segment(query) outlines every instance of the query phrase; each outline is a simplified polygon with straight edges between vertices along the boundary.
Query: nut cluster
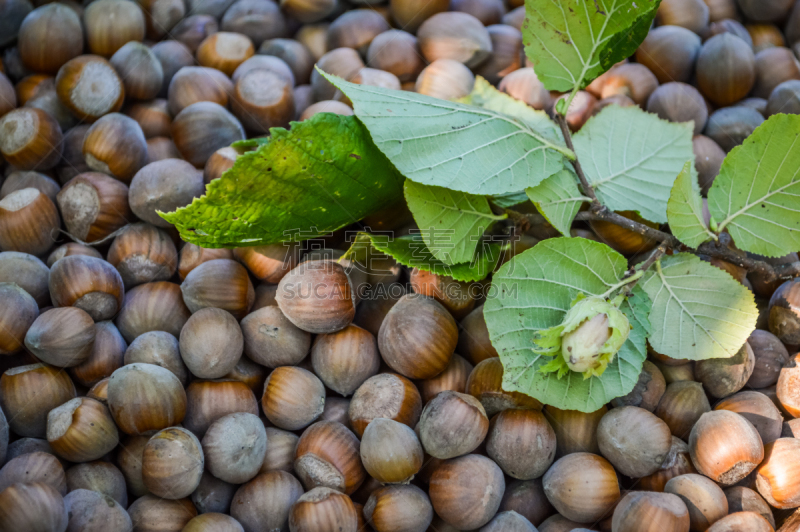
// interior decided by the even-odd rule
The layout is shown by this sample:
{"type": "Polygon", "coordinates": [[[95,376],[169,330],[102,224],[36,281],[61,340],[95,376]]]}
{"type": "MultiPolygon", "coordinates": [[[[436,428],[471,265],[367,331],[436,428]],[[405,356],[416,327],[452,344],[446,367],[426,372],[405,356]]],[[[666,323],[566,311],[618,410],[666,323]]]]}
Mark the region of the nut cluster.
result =
{"type": "MultiPolygon", "coordinates": [[[[523,52],[524,1],[514,0],[280,0],[97,0],[85,3],[0,0],[0,500],[0,532],[264,532],[586,531],[630,532],[767,531],[776,529],[800,503],[800,292],[800,281],[770,282],[727,262],[711,261],[754,292],[763,312],[757,329],[735,357],[697,362],[670,359],[651,350],[634,391],[591,413],[561,410],[502,388],[503,365],[489,338],[482,307],[489,281],[477,286],[377,258],[365,266],[337,260],[347,247],[343,231],[326,236],[323,250],[302,244],[210,249],[183,242],[159,214],[192,203],[242,155],[231,144],[324,112],[352,115],[352,103],[313,68],[362,84],[452,99],[469,95],[478,74],[518,101],[551,114],[561,94],[546,91],[523,52]]],[[[638,106],[669,121],[694,123],[695,163],[702,192],[707,193],[726,154],[774,113],[800,113],[800,3],[789,0],[662,0],[654,26],[636,53],[580,91],[566,115],[574,131],[607,105],[638,106]]],[[[612,224],[592,221],[574,235],[605,242],[635,262],[658,243],[612,224]]],[[[400,203],[370,217],[371,227],[405,232],[414,225],[400,197],[400,203]]],[[[513,255],[557,233],[540,225],[521,236],[513,255]]],[[[646,224],[634,211],[621,214],[646,224]]],[[[792,254],[772,262],[799,260],[792,254]]]]}

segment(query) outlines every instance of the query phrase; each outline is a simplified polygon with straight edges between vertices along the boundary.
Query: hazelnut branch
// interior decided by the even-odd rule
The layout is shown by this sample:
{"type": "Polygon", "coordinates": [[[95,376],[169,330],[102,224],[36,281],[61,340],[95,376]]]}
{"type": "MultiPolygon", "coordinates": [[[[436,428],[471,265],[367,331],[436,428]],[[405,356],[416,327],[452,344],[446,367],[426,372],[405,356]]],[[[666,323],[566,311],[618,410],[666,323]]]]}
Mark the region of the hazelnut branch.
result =
{"type": "MultiPolygon", "coordinates": [[[[769,282],[779,279],[788,279],[800,275],[800,261],[774,266],[765,261],[738,254],[726,246],[731,240],[720,235],[720,242],[709,241],[702,244],[696,249],[686,247],[673,235],[627,218],[612,211],[602,205],[598,211],[591,210],[579,212],[575,217],[575,221],[607,221],[653,240],[660,241],[665,248],[688,252],[713,258],[717,258],[743,268],[751,272],[757,272],[765,277],[765,281],[769,282]]],[[[541,214],[524,214],[508,209],[504,210],[516,224],[520,217],[524,217],[529,226],[546,224],[547,220],[541,214]]],[[[652,260],[658,260],[660,255],[652,260]]]]}
{"type": "MultiPolygon", "coordinates": [[[[578,176],[583,193],[591,199],[593,209],[603,208],[603,206],[598,199],[593,188],[588,181],[583,171],[579,160],[576,153],[575,159],[570,161],[578,176]]],[[[559,125],[567,147],[575,154],[574,145],[572,141],[571,134],[565,116],[557,112],[555,114],[556,121],[559,125]]]]}

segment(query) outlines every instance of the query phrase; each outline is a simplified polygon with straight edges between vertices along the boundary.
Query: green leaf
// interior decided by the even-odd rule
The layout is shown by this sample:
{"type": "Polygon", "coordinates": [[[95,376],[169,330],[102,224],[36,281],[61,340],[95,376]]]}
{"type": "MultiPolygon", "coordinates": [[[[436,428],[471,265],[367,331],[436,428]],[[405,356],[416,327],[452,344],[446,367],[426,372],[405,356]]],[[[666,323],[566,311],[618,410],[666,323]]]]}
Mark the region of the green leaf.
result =
{"type": "Polygon", "coordinates": [[[570,168],[564,168],[535,187],[531,187],[526,190],[528,196],[542,215],[563,235],[567,237],[571,236],[570,231],[572,223],[583,202],[590,200],[580,193],[577,183],[577,176],[570,168]]]}
{"type": "Polygon", "coordinates": [[[692,162],[688,160],[676,179],[671,192],[667,207],[667,216],[672,234],[689,247],[696,248],[709,239],[716,239],[716,235],[711,232],[703,217],[703,207],[701,195],[692,185],[696,181],[691,173],[692,162]]]}
{"type": "Polygon", "coordinates": [[[692,142],[693,127],[691,123],[672,123],[659,119],[656,115],[647,113],[636,107],[625,108],[613,105],[605,108],[597,115],[589,120],[574,137],[575,150],[587,178],[594,188],[599,200],[615,211],[635,210],[648,220],[662,223],[667,221],[666,211],[668,199],[674,182],[687,160],[694,162],[692,142]]]}
{"type": "Polygon", "coordinates": [[[355,114],[368,129],[376,145],[392,162],[404,176],[418,183],[444,187],[469,193],[487,195],[515,192],[536,184],[562,167],[564,156],[574,157],[572,152],[564,146],[553,123],[536,114],[538,124],[542,125],[542,129],[535,129],[528,121],[507,116],[497,111],[438,99],[419,94],[350,83],[337,77],[321,73],[351,99],[354,105],[355,114]]]}
{"type": "Polygon", "coordinates": [[[432,272],[438,275],[447,275],[459,281],[468,282],[482,280],[492,272],[505,252],[506,246],[496,242],[481,242],[472,260],[461,264],[451,265],[446,264],[436,259],[427,247],[419,234],[409,235],[394,238],[380,234],[369,234],[375,249],[393,257],[397,262],[406,266],[432,272]]]}
{"type": "Polygon", "coordinates": [[[522,28],[526,54],[532,61],[538,77],[548,90],[567,92],[577,88],[583,88],[615,63],[632,55],[646,36],[661,0],[525,0],[527,18],[522,28]]]}
{"type": "Polygon", "coordinates": [[[357,221],[365,216],[394,202],[402,193],[403,178],[370,140],[369,134],[355,117],[321,113],[306,121],[292,124],[291,132],[277,127],[271,130],[271,140],[257,149],[239,156],[231,169],[207,186],[206,194],[174,212],[160,214],[164,219],[176,226],[183,240],[208,248],[267,244],[290,240],[300,240],[323,235],[357,221]]]}
{"type": "Polygon", "coordinates": [[[728,273],[688,253],[681,253],[664,258],[645,273],[639,284],[647,293],[652,301],[652,308],[649,318],[654,327],[649,340],[654,350],[669,357],[696,360],[715,358],[726,358],[735,355],[754,329],[758,313],[752,292],[733,279],[728,273]]]}
{"type": "Polygon", "coordinates": [[[551,141],[563,144],[563,136],[560,130],[545,111],[537,110],[499,90],[481,76],[477,76],[473,89],[470,94],[457,100],[457,102],[499,113],[520,120],[551,141]]]}
{"type": "Polygon", "coordinates": [[[509,208],[528,201],[529,199],[525,191],[518,192],[513,192],[500,195],[490,196],[491,202],[501,208],[509,208]]]}
{"type": "Polygon", "coordinates": [[[533,349],[537,332],[560,324],[578,294],[608,297],[615,290],[628,265],[625,258],[604,244],[580,238],[556,238],[543,241],[509,261],[494,274],[490,293],[484,308],[484,314],[492,343],[500,355],[504,368],[503,388],[510,391],[519,391],[558,408],[588,412],[596,410],[614,398],[628,393],[636,384],[646,353],[645,341],[649,325],[646,317],[649,312],[649,304],[643,292],[634,287],[634,296],[620,306],[633,326],[628,339],[601,376],[584,379],[583,374],[572,372],[560,379],[554,374],[542,374],[538,370],[552,358],[536,354],[533,349]]]}
{"type": "Polygon", "coordinates": [[[711,214],[719,223],[719,230],[727,229],[739,249],[769,257],[778,257],[800,249],[800,152],[800,115],[777,114],[772,116],[755,130],[742,144],[736,147],[727,155],[708,195],[708,203],[711,214]]]}
{"type": "Polygon", "coordinates": [[[425,185],[406,180],[404,192],[409,209],[413,215],[425,244],[435,258],[450,265],[468,262],[473,258],[477,244],[485,231],[496,221],[507,218],[507,215],[494,215],[485,196],[473,195],[440,187],[425,185]]]}

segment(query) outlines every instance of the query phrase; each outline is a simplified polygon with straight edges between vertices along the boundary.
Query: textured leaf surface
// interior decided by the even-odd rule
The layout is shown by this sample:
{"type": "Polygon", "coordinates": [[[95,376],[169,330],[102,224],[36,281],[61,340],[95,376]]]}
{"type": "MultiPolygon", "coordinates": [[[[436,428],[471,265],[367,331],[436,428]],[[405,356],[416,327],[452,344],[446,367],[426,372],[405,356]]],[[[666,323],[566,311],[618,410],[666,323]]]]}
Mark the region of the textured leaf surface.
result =
{"type": "Polygon", "coordinates": [[[574,146],[587,178],[593,186],[599,199],[614,211],[636,210],[647,220],[663,223],[667,221],[666,209],[673,183],[687,161],[694,161],[691,123],[672,123],[659,119],[656,115],[647,113],[636,107],[607,106],[596,116],[590,119],[574,137],[574,146]]]}
{"type": "Polygon", "coordinates": [[[208,248],[266,244],[289,240],[300,240],[323,235],[352,223],[396,201],[402,194],[403,178],[372,142],[366,129],[355,117],[323,113],[303,122],[293,123],[291,131],[273,127],[270,140],[254,151],[241,155],[230,170],[207,186],[206,194],[174,212],[160,214],[169,222],[175,225],[184,240],[208,248]]]}
{"type": "Polygon", "coordinates": [[[533,62],[538,77],[549,90],[567,92],[576,87],[582,88],[615,63],[633,54],[641,42],[646,36],[661,0],[525,0],[527,18],[522,28],[526,53],[533,62]]]}
{"type": "Polygon", "coordinates": [[[719,223],[720,230],[727,229],[739,249],[770,257],[782,256],[800,249],[800,141],[800,116],[779,114],[771,117],[756,129],[741,145],[736,147],[728,154],[708,194],[709,211],[719,223]]]}
{"type": "Polygon", "coordinates": [[[753,294],[724,271],[688,253],[681,253],[663,259],[647,272],[639,283],[653,301],[649,318],[654,330],[649,340],[654,350],[666,356],[695,360],[730,357],[736,354],[754,329],[758,313],[753,294]]]}
{"type": "Polygon", "coordinates": [[[582,374],[571,372],[559,380],[554,374],[542,374],[537,370],[551,359],[533,352],[535,333],[562,323],[572,301],[579,294],[602,296],[618,284],[628,264],[624,257],[603,244],[580,238],[556,238],[543,241],[505,264],[493,276],[494,291],[485,303],[484,314],[492,343],[500,355],[504,368],[503,389],[519,391],[558,408],[580,410],[586,412],[595,411],[615,397],[625,395],[634,387],[646,356],[645,341],[648,329],[649,304],[646,295],[638,289],[634,289],[634,296],[621,306],[633,327],[628,339],[601,376],[584,379],[582,374]]]}
{"type": "Polygon", "coordinates": [[[473,258],[475,250],[481,237],[491,224],[508,216],[494,215],[485,196],[469,194],[440,187],[425,185],[406,180],[404,192],[409,209],[412,213],[426,245],[436,259],[450,265],[468,262],[473,258]]]}
{"type": "Polygon", "coordinates": [[[577,183],[577,177],[572,170],[566,168],[546,179],[538,186],[527,189],[527,194],[538,210],[562,235],[569,237],[571,225],[582,203],[590,200],[580,193],[577,183]]]}
{"type": "Polygon", "coordinates": [[[514,192],[501,195],[496,195],[490,197],[492,203],[502,208],[509,208],[528,201],[529,199],[525,191],[521,191],[519,192],[514,192]]]}
{"type": "Polygon", "coordinates": [[[418,183],[444,187],[474,194],[500,194],[519,191],[536,184],[561,168],[565,154],[573,155],[563,144],[553,123],[533,110],[526,115],[536,118],[533,126],[530,121],[508,116],[495,110],[442,100],[419,94],[350,83],[334,76],[322,74],[353,101],[356,116],[368,129],[376,145],[392,162],[403,175],[418,183]]]}
{"type": "Polygon", "coordinates": [[[671,192],[667,208],[667,216],[672,233],[683,243],[696,249],[702,243],[715,237],[706,224],[703,215],[703,207],[701,195],[693,186],[694,178],[691,171],[691,162],[687,162],[676,179],[671,192]]]}
{"type": "Polygon", "coordinates": [[[481,242],[478,247],[472,260],[461,264],[449,265],[435,258],[418,234],[391,238],[385,235],[375,234],[369,234],[374,248],[381,252],[391,256],[398,262],[406,266],[432,272],[439,275],[446,275],[463,282],[477,281],[483,279],[491,273],[505,252],[505,247],[499,243],[493,242],[481,242]]]}

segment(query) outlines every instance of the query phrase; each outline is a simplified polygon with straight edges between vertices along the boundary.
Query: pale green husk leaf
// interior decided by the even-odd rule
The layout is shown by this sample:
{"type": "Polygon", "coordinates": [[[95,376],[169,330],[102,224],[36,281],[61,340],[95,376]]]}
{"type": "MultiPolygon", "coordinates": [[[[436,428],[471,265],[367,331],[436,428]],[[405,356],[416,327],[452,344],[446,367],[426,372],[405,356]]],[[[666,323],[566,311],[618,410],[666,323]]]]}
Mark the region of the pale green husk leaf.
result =
{"type": "Polygon", "coordinates": [[[740,145],[736,147],[727,155],[708,195],[708,204],[711,215],[719,221],[719,230],[727,229],[739,249],[770,257],[782,256],[800,250],[800,115],[777,114],[772,116],[762,124],[740,145]]]}
{"type": "MultiPolygon", "coordinates": [[[[488,105],[483,108],[434,98],[416,93],[354,84],[337,77],[321,73],[353,102],[356,116],[368,129],[376,146],[384,153],[404,176],[418,183],[443,187],[473,194],[494,195],[520,191],[536,184],[562,167],[565,155],[574,156],[564,144],[559,131],[545,113],[529,109],[518,116],[508,116],[488,105]]],[[[508,104],[513,112],[519,107],[508,104]]]]}
{"type": "Polygon", "coordinates": [[[505,219],[508,215],[494,215],[485,196],[469,194],[440,187],[425,185],[406,180],[404,188],[404,193],[409,209],[413,215],[425,244],[435,258],[449,265],[464,263],[471,261],[481,237],[488,227],[499,220],[505,219]]]}
{"type": "Polygon", "coordinates": [[[606,107],[597,115],[589,120],[574,137],[574,146],[584,172],[600,200],[611,209],[617,211],[637,211],[647,220],[662,223],[667,221],[667,204],[674,181],[687,161],[694,161],[692,138],[693,129],[691,123],[672,123],[659,119],[656,115],[644,112],[638,107],[621,107],[613,105],[606,107]]]}
{"type": "Polygon", "coordinates": [[[538,370],[553,359],[535,351],[538,332],[561,324],[578,295],[609,297],[628,267],[625,258],[604,244],[580,238],[556,238],[542,241],[531,249],[516,256],[494,274],[490,293],[484,308],[484,314],[492,343],[500,355],[504,368],[503,389],[521,392],[559,408],[592,412],[615,398],[629,393],[636,383],[646,356],[645,340],[649,329],[649,300],[642,290],[634,287],[633,296],[619,306],[632,327],[627,339],[601,376],[586,378],[577,372],[569,372],[560,379],[554,373],[543,374],[538,370]]]}
{"type": "Polygon", "coordinates": [[[754,329],[758,313],[753,293],[731,277],[728,273],[687,252],[663,258],[645,273],[639,284],[647,293],[652,301],[652,308],[649,318],[654,327],[649,341],[654,350],[669,357],[693,360],[730,357],[736,354],[754,329]]]}

